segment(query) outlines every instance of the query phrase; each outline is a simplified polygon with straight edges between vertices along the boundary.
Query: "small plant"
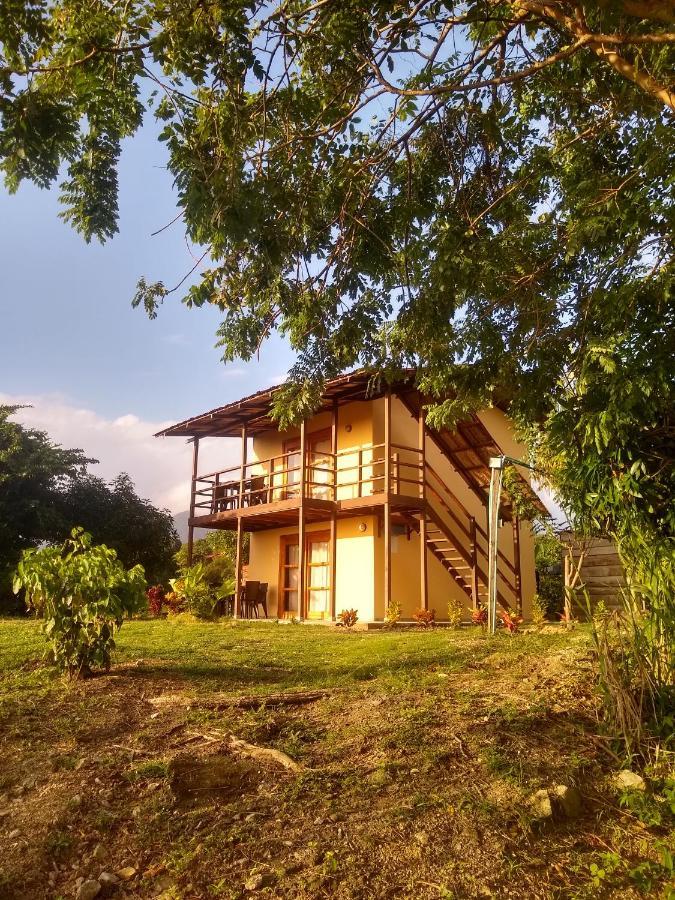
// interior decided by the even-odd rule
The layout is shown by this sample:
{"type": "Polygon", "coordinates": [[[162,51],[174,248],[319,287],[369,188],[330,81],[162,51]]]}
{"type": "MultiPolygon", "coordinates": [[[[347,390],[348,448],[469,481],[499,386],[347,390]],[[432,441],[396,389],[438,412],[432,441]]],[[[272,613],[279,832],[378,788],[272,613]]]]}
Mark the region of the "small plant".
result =
{"type": "Polygon", "coordinates": [[[50,646],[48,657],[53,664],[73,677],[89,675],[93,664],[108,669],[115,644],[113,635],[122,625],[124,617],[143,607],[145,599],[145,580],[143,567],[138,565],[127,571],[118,559],[115,551],[103,545],[93,545],[91,535],[76,527],[63,545],[26,550],[21,557],[14,582],[15,593],[24,587],[28,606],[43,616],[43,629],[50,646]]]}
{"type": "Polygon", "coordinates": [[[347,610],[342,610],[338,615],[339,624],[349,628],[354,626],[358,619],[358,615],[356,609],[349,609],[347,610]]]}
{"type": "Polygon", "coordinates": [[[498,614],[502,625],[510,634],[514,634],[518,631],[519,627],[523,620],[520,616],[511,613],[510,611],[501,609],[498,614]]]}
{"type": "Polygon", "coordinates": [[[572,610],[568,608],[559,614],[561,622],[565,625],[567,629],[572,629],[576,623],[576,619],[571,611],[572,610]]]}
{"type": "Polygon", "coordinates": [[[537,593],[535,593],[532,598],[531,613],[532,625],[536,628],[541,628],[545,624],[547,616],[547,609],[543,598],[537,593]]]}
{"type": "Polygon", "coordinates": [[[482,607],[478,607],[472,611],[472,623],[477,626],[486,627],[488,622],[488,612],[486,608],[482,607]]]}
{"type": "Polygon", "coordinates": [[[164,587],[160,584],[148,588],[146,595],[148,603],[148,610],[152,616],[158,616],[161,614],[165,599],[165,592],[164,587]]]}
{"type": "Polygon", "coordinates": [[[174,593],[183,601],[185,608],[196,617],[202,619],[207,619],[212,617],[216,602],[216,598],[213,594],[205,576],[204,567],[201,563],[183,569],[178,577],[169,581],[174,593]]]}
{"type": "Polygon", "coordinates": [[[401,614],[401,606],[399,602],[391,600],[385,614],[384,620],[389,625],[394,625],[400,620],[401,614]]]}
{"type": "Polygon", "coordinates": [[[447,620],[451,627],[456,628],[460,626],[463,618],[463,604],[457,598],[453,597],[448,600],[447,607],[447,620]]]}
{"type": "Polygon", "coordinates": [[[171,615],[177,615],[184,611],[187,605],[185,599],[175,591],[166,592],[164,599],[164,605],[168,610],[171,615]]]}
{"type": "Polygon", "coordinates": [[[435,623],[435,609],[427,610],[420,608],[414,612],[413,617],[416,623],[422,627],[432,627],[435,623]]]}

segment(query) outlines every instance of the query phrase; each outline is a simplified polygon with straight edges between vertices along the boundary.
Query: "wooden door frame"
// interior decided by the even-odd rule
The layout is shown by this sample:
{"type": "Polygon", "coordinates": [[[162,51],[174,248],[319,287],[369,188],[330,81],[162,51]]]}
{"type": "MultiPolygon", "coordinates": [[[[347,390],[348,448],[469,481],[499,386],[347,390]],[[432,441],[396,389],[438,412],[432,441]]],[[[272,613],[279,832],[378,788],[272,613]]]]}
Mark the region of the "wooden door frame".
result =
{"type": "MultiPolygon", "coordinates": [[[[305,572],[303,596],[298,592],[298,617],[303,619],[307,617],[309,602],[308,555],[308,546],[312,541],[329,543],[329,560],[326,564],[329,571],[329,583],[327,587],[330,597],[333,575],[330,563],[330,540],[331,534],[329,530],[321,531],[308,531],[305,535],[305,547],[304,560],[305,572]]],[[[299,532],[280,536],[279,553],[279,570],[277,595],[278,599],[277,617],[282,618],[286,616],[287,610],[281,607],[285,600],[284,580],[285,554],[288,546],[299,545],[299,532]]],[[[329,602],[324,621],[331,618],[330,602],[329,602]]],[[[298,579],[298,589],[302,580],[298,579]]],[[[301,559],[303,555],[299,554],[297,558],[301,559]]]]}

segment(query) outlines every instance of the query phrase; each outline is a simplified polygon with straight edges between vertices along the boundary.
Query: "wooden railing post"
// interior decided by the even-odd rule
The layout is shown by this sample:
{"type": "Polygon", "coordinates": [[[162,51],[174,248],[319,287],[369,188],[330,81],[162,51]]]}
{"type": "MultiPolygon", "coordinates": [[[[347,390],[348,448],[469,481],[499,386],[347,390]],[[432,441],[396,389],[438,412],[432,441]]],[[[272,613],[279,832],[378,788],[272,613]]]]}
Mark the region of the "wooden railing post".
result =
{"type": "Polygon", "coordinates": [[[192,566],[194,539],[194,528],[192,521],[195,512],[196,492],[196,486],[198,471],[199,438],[195,437],[193,440],[193,456],[192,467],[191,490],[191,495],[188,524],[187,559],[188,566],[192,566]]]}
{"type": "Polygon", "coordinates": [[[337,462],[338,406],[336,399],[333,403],[331,421],[331,450],[333,463],[332,467],[333,487],[333,497],[334,505],[331,513],[330,528],[330,560],[329,583],[329,600],[330,604],[329,615],[331,620],[335,620],[336,612],[336,565],[337,559],[336,555],[337,523],[336,509],[337,495],[337,462]]]}
{"type": "Polygon", "coordinates": [[[521,569],[520,536],[520,521],[518,516],[513,516],[512,522],[513,532],[514,565],[515,571],[514,576],[518,615],[522,616],[523,604],[521,569]]]}
{"type": "Polygon", "coordinates": [[[385,492],[384,515],[384,600],[385,616],[389,609],[391,600],[391,511],[390,500],[391,478],[391,392],[388,388],[384,400],[385,405],[384,428],[384,486],[385,492]]]}
{"type": "Polygon", "coordinates": [[[476,521],[473,516],[469,519],[470,541],[471,575],[471,585],[472,605],[474,610],[478,608],[479,599],[478,590],[478,574],[477,551],[476,521]]]}
{"type": "Polygon", "coordinates": [[[300,460],[299,503],[298,530],[299,549],[298,592],[298,609],[300,618],[304,618],[305,614],[305,519],[304,511],[305,491],[305,465],[306,443],[305,420],[300,423],[300,446],[299,450],[300,460]]]}
{"type": "Polygon", "coordinates": [[[426,452],[424,412],[420,405],[418,420],[418,435],[420,470],[419,496],[422,503],[420,515],[420,583],[421,605],[424,610],[428,609],[428,573],[427,550],[427,522],[425,477],[426,473],[426,452]]]}
{"type": "Polygon", "coordinates": [[[242,570],[243,536],[243,519],[241,515],[241,510],[243,503],[245,472],[247,460],[247,427],[243,424],[241,432],[241,439],[242,443],[241,454],[241,464],[239,494],[237,505],[238,516],[237,517],[237,527],[235,573],[234,618],[238,619],[240,615],[242,584],[241,574],[242,570]]]}

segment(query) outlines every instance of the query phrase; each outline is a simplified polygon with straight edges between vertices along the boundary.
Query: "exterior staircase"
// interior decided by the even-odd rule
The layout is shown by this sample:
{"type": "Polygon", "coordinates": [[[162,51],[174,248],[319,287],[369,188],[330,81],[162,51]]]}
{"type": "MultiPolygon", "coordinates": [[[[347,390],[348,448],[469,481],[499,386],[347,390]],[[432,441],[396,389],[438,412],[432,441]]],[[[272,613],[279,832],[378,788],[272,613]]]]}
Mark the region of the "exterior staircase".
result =
{"type": "MultiPolygon", "coordinates": [[[[425,508],[418,513],[406,514],[406,524],[418,533],[424,531],[427,549],[439,562],[466,595],[473,608],[488,606],[488,534],[450,491],[435,470],[428,463],[425,467],[425,508]]],[[[503,609],[518,612],[517,572],[510,560],[499,550],[498,557],[498,569],[499,579],[497,599],[503,609]]]]}

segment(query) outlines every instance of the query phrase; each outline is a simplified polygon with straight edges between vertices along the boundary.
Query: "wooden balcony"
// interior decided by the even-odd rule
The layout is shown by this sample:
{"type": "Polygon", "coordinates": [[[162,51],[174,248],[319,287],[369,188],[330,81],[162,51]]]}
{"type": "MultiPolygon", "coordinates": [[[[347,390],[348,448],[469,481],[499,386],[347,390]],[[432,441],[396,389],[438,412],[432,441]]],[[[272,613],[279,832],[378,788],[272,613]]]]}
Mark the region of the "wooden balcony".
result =
{"type": "Polygon", "coordinates": [[[423,472],[420,449],[391,443],[390,462],[386,467],[384,443],[332,452],[307,450],[303,459],[298,451],[291,451],[272,457],[204,474],[198,474],[193,478],[190,524],[196,527],[235,529],[240,519],[244,530],[251,531],[277,527],[297,521],[298,511],[302,506],[306,522],[326,520],[334,513],[339,517],[374,511],[388,502],[394,508],[419,509],[422,505],[423,472]],[[389,480],[387,491],[387,467],[389,480]]]}

